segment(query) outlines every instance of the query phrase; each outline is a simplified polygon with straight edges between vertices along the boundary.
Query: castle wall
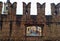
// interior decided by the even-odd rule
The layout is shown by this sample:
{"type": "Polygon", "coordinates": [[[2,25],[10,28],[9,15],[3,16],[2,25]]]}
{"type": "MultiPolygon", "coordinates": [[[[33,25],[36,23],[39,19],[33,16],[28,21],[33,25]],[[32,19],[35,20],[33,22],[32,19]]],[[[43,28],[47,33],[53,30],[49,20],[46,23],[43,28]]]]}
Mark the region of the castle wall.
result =
{"type": "Polygon", "coordinates": [[[15,2],[13,4],[12,3],[8,3],[8,14],[3,14],[3,15],[1,13],[2,12],[2,5],[3,3],[0,3],[0,40],[4,41],[5,40],[5,41],[9,41],[10,40],[10,41],[48,41],[49,39],[50,41],[55,41],[56,39],[59,40],[60,39],[60,34],[59,31],[60,31],[60,19],[59,19],[60,16],[59,16],[60,12],[59,12],[60,9],[59,8],[60,8],[60,4],[58,4],[56,5],[53,3],[51,4],[51,13],[53,14],[51,16],[47,16],[45,15],[45,3],[41,4],[40,3],[37,3],[37,15],[30,15],[30,10],[31,10],[31,2],[28,3],[27,5],[25,2],[23,2],[23,15],[16,15],[16,8],[17,8],[17,3],[15,2]],[[33,36],[30,37],[30,36],[26,36],[26,28],[27,28],[27,26],[33,25],[34,26],[35,25],[41,26],[43,28],[42,36],[36,36],[36,37],[35,36],[33,37],[33,36]],[[58,10],[59,9],[59,10],[58,10]]]}

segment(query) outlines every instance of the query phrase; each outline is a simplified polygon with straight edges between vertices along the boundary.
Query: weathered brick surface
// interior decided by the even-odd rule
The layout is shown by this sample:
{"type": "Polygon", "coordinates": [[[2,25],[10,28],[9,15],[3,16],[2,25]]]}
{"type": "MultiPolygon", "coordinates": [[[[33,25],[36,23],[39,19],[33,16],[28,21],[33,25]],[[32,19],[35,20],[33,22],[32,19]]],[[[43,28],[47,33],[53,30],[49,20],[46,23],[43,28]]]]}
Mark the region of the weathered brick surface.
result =
{"type": "MultiPolygon", "coordinates": [[[[30,15],[31,3],[29,3],[27,4],[23,2],[23,15],[16,15],[16,8],[17,8],[17,3],[15,2],[13,4],[12,3],[8,3],[9,8],[8,8],[8,14],[6,15],[6,14],[4,14],[3,15],[1,13],[2,12],[2,3],[0,3],[0,22],[2,22],[2,27],[0,26],[0,40],[2,40],[2,41],[9,41],[10,40],[10,41],[48,41],[48,40],[55,41],[55,40],[59,40],[60,41],[59,39],[60,39],[60,16],[59,16],[60,12],[59,13],[57,13],[58,11],[56,11],[58,7],[59,8],[60,6],[57,4],[57,6],[54,3],[53,4],[51,4],[51,13],[53,14],[51,16],[47,16],[45,15],[45,3],[42,4],[42,5],[40,3],[37,3],[37,15],[30,15]],[[32,37],[32,36],[31,37],[26,36],[26,27],[27,25],[41,25],[42,24],[43,25],[43,36],[41,37],[38,36],[38,37],[32,37]],[[55,15],[56,13],[57,15],[55,15]],[[1,29],[2,28],[2,29],[1,29]]],[[[0,23],[1,24],[1,23],[0,23]]]]}

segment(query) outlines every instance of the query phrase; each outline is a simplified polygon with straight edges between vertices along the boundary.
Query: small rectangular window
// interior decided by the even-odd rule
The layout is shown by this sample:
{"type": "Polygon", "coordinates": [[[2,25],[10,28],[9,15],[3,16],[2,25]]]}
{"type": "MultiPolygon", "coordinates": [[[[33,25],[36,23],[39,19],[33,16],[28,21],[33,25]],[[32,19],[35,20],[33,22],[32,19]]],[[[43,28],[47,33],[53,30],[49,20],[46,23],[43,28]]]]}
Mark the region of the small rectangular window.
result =
{"type": "Polygon", "coordinates": [[[30,25],[31,26],[27,26],[26,29],[26,36],[43,36],[43,27],[42,26],[30,25]]]}

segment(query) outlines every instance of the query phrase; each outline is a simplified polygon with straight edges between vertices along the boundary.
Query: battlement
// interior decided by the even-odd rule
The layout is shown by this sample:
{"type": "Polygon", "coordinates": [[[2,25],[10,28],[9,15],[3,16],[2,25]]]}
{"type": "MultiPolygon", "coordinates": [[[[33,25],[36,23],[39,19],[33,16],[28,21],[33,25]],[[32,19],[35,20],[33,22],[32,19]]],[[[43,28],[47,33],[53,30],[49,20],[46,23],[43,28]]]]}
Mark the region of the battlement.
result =
{"type": "Polygon", "coordinates": [[[51,3],[51,10],[53,14],[51,15],[59,15],[60,8],[60,4],[59,2],[56,6],[54,3],[51,3]]]}
{"type": "MultiPolygon", "coordinates": [[[[49,18],[48,18],[48,20],[47,20],[47,15],[45,15],[45,3],[41,4],[38,2],[36,4],[37,5],[37,15],[30,15],[30,11],[31,11],[31,2],[28,3],[27,5],[25,2],[22,3],[23,4],[23,15],[18,15],[21,16],[21,18],[22,20],[19,21],[23,21],[23,20],[26,21],[27,18],[28,20],[33,19],[34,20],[34,18],[36,18],[35,20],[38,21],[39,19],[43,19],[41,20],[40,23],[41,21],[47,22],[48,21],[48,22],[60,22],[59,18],[60,18],[59,15],[60,14],[59,10],[60,11],[59,7],[60,8],[60,3],[57,4],[56,6],[54,3],[51,3],[51,13],[52,15],[48,15],[49,18]],[[32,16],[36,16],[34,18],[32,18],[32,16]],[[52,17],[50,18],[50,17],[52,17]],[[25,18],[23,19],[23,18],[25,18]],[[48,21],[49,20],[49,21],[48,21]]],[[[1,5],[0,5],[0,15],[1,15],[1,17],[5,15],[7,16],[6,18],[7,18],[7,21],[9,19],[9,20],[13,20],[16,21],[17,20],[16,9],[17,8],[17,2],[11,3],[9,2],[9,3],[5,3],[5,5],[8,4],[8,9],[7,10],[9,11],[7,12],[8,14],[2,14],[1,12],[2,12],[2,8],[3,6],[2,6],[3,4],[2,2],[0,2],[1,5]],[[8,17],[9,16],[9,17],[8,17]]],[[[4,17],[5,18],[5,17],[4,17]]],[[[19,19],[18,20],[19,20],[19,19]]]]}
{"type": "MultiPolygon", "coordinates": [[[[60,14],[59,10],[60,11],[59,7],[60,9],[60,4],[59,2],[56,6],[54,3],[51,3],[51,12],[52,16],[51,14],[52,18],[52,21],[55,20],[55,22],[59,22],[57,21],[58,19],[57,16],[58,18],[60,14]],[[56,19],[56,18],[57,18],[57,19],[56,19]]],[[[17,2],[11,3],[9,1],[8,6],[8,10],[7,8],[8,12],[7,13],[9,14],[5,14],[5,15],[13,17],[14,16],[16,16],[16,14],[17,2]]],[[[37,7],[37,13],[36,17],[39,17],[37,18],[44,16],[42,17],[47,16],[45,14],[45,3],[41,4],[38,2],[36,3],[37,7]]],[[[21,16],[25,16],[24,15],[28,17],[30,17],[31,6],[31,2],[30,1],[27,5],[24,1],[22,4],[23,4],[23,15],[21,16]]],[[[1,6],[0,4],[0,13],[2,16],[2,12],[1,14],[2,10],[3,5],[2,7],[3,3],[1,2],[0,1],[1,6]]],[[[7,3],[6,2],[6,4],[7,4],[7,3]]],[[[45,17],[45,18],[46,18],[47,17],[45,17]]]]}
{"type": "MultiPolygon", "coordinates": [[[[30,11],[31,11],[31,2],[29,2],[27,5],[25,2],[22,3],[23,4],[23,16],[27,11],[30,14],[30,11]]],[[[41,12],[45,12],[45,3],[41,4],[38,2],[36,4],[37,5],[37,15],[39,15],[39,13],[41,13],[41,12]]],[[[52,15],[57,14],[58,11],[57,10],[60,7],[59,5],[60,3],[58,3],[56,6],[54,3],[51,3],[51,13],[52,15]],[[53,9],[55,9],[55,11],[53,9]],[[52,14],[54,12],[54,14],[52,14]]],[[[8,10],[9,12],[8,13],[11,13],[11,11],[10,11],[10,7],[12,10],[16,11],[16,8],[17,8],[17,2],[11,3],[10,2],[8,3],[9,6],[8,6],[9,10],[8,10]],[[14,9],[15,9],[15,10],[14,9]]],[[[2,12],[3,4],[2,2],[0,2],[0,8],[1,10],[0,10],[0,14],[2,12]]],[[[15,12],[15,15],[16,15],[16,12],[15,12]]],[[[43,15],[45,15],[45,13],[43,15]]],[[[5,6],[7,3],[6,3],[5,6]]],[[[41,14],[40,14],[41,15],[41,14]]]]}
{"type": "Polygon", "coordinates": [[[2,12],[3,3],[2,2],[0,2],[0,39],[1,41],[60,41],[60,3],[57,4],[56,6],[54,3],[51,3],[51,13],[52,15],[45,15],[45,3],[41,4],[37,2],[36,6],[37,5],[37,15],[30,15],[30,11],[31,11],[31,2],[29,2],[27,5],[25,2],[22,3],[23,4],[23,15],[16,15],[17,2],[11,3],[9,1],[7,3],[4,3],[5,6],[5,10],[4,10],[5,12],[4,12],[5,14],[3,14],[1,13],[2,12]],[[35,35],[35,32],[34,35],[31,34],[35,30],[36,33],[38,33],[35,35]],[[30,30],[33,30],[32,32],[30,33],[30,30]],[[28,34],[31,34],[30,36],[28,34]],[[34,29],[31,29],[34,28],[34,29]],[[6,13],[8,13],[6,14],[6,13]],[[39,34],[37,35],[37,34],[39,34]],[[27,35],[28,35],[28,36],[27,35]],[[32,36],[31,35],[32,35],[32,36]],[[35,36],[34,35],[35,35],[35,36]]]}

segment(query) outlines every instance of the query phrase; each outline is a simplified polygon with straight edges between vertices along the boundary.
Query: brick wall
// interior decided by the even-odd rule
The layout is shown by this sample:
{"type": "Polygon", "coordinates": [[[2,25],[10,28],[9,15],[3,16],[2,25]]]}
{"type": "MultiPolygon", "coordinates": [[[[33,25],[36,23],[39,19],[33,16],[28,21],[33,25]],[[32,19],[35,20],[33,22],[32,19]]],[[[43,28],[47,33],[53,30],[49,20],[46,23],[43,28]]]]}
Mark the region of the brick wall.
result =
{"type": "Polygon", "coordinates": [[[60,38],[60,32],[59,34],[60,28],[60,18],[59,20],[60,15],[59,17],[60,12],[58,13],[56,13],[60,10],[58,10],[60,6],[60,4],[55,5],[53,2],[51,5],[51,11],[52,15],[50,16],[46,16],[45,13],[45,3],[42,4],[38,3],[37,4],[37,15],[30,15],[31,6],[31,2],[30,1],[27,5],[24,1],[23,4],[23,15],[16,15],[16,12],[17,4],[15,1],[12,5],[12,3],[8,3],[8,8],[9,6],[8,10],[8,14],[7,15],[5,14],[2,15],[1,13],[2,11],[2,4],[4,3],[0,2],[0,40],[3,41],[10,41],[8,40],[14,41],[12,40],[17,41],[43,41],[47,40],[45,41],[51,40],[52,41],[59,40],[60,38]],[[26,25],[41,25],[41,24],[45,25],[43,27],[43,36],[41,37],[37,36],[39,37],[35,37],[31,36],[31,37],[26,36],[26,25]],[[56,16],[56,14],[57,14],[57,15],[56,16]],[[1,26],[1,24],[2,24],[2,25],[1,26]]]}

